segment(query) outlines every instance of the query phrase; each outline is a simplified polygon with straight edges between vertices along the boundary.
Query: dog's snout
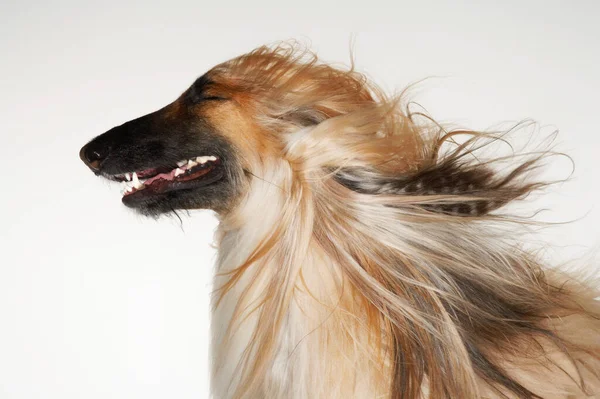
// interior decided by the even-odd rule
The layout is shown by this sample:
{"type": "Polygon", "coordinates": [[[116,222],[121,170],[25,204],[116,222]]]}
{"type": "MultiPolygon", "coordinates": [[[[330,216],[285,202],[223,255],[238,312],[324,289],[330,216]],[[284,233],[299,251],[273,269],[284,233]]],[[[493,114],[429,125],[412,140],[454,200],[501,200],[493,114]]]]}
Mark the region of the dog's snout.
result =
{"type": "Polygon", "coordinates": [[[94,141],[92,141],[81,148],[80,153],[80,158],[91,170],[95,172],[99,171],[102,161],[108,157],[109,151],[109,147],[100,144],[94,141]]]}

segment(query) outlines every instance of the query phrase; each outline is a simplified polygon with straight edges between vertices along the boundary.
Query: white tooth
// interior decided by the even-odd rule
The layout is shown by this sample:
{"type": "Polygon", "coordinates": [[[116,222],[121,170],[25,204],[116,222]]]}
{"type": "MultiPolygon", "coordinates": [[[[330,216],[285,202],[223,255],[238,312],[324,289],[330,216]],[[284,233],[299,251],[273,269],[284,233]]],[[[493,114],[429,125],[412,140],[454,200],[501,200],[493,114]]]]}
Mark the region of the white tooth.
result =
{"type": "Polygon", "coordinates": [[[196,162],[201,163],[199,164],[203,164],[206,163],[209,157],[201,156],[196,158],[196,162]]]}
{"type": "Polygon", "coordinates": [[[180,167],[181,167],[187,164],[187,160],[183,160],[178,162],[177,161],[177,166],[180,167]]]}
{"type": "Polygon", "coordinates": [[[127,181],[131,181],[131,177],[130,173],[126,173],[125,176],[125,177],[127,181]]]}
{"type": "Polygon", "coordinates": [[[132,192],[133,191],[133,187],[129,186],[126,188],[127,193],[128,192],[132,192]]]}
{"type": "Polygon", "coordinates": [[[188,160],[188,161],[187,165],[188,169],[193,167],[194,165],[195,167],[198,163],[191,160],[188,160]]]}
{"type": "Polygon", "coordinates": [[[174,176],[177,177],[178,175],[186,173],[182,170],[183,169],[177,168],[175,171],[174,176]]]}
{"type": "Polygon", "coordinates": [[[133,177],[133,185],[136,189],[140,189],[145,186],[142,184],[144,183],[139,182],[141,181],[139,180],[136,172],[133,172],[132,179],[133,177]]]}
{"type": "Polygon", "coordinates": [[[210,161],[215,161],[218,159],[214,156],[209,156],[206,158],[210,161]]]}

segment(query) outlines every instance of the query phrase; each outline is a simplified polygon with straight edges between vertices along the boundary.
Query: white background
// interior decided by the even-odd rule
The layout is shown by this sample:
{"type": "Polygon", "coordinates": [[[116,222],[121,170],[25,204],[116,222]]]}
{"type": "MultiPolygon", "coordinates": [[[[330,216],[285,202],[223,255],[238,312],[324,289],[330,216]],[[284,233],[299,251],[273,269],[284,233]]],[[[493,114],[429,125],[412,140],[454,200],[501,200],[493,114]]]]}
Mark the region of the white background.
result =
{"type": "Polygon", "coordinates": [[[409,2],[294,2],[290,9],[270,2],[171,1],[160,4],[114,2],[3,2],[0,7],[0,154],[1,187],[0,248],[0,399],[42,398],[207,398],[208,304],[214,250],[209,247],[216,222],[210,211],[196,211],[180,225],[175,219],[144,220],[121,205],[119,189],[95,178],[79,160],[78,150],[86,141],[118,124],[154,110],[175,99],[194,79],[212,66],[264,43],[293,38],[309,42],[325,61],[348,63],[351,37],[358,67],[392,92],[425,77],[438,76],[420,85],[414,96],[436,119],[482,129],[500,122],[534,118],[548,131],[560,128],[559,148],[571,154],[578,165],[572,182],[556,187],[540,204],[553,209],[545,220],[564,221],[584,217],[581,221],[544,232],[544,239],[558,247],[551,253],[554,260],[581,255],[599,242],[598,165],[600,146],[598,123],[600,8],[595,1],[409,2]]]}

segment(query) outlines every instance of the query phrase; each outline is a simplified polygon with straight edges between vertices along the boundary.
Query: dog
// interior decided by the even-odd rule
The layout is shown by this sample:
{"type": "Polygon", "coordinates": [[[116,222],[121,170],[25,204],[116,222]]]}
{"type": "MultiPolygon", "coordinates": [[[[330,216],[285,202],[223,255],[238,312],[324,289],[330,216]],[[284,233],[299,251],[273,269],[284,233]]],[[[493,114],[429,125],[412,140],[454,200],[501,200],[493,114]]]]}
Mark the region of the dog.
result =
{"type": "Polygon", "coordinates": [[[547,185],[533,173],[551,153],[546,151],[482,158],[478,153],[507,138],[502,134],[446,129],[422,113],[403,107],[402,95],[389,97],[353,67],[345,70],[320,62],[313,53],[293,43],[262,47],[217,66],[196,80],[182,95],[162,109],[120,125],[93,139],[80,150],[80,158],[97,176],[126,183],[123,204],[153,218],[180,210],[213,209],[221,221],[215,237],[219,250],[214,282],[211,391],[214,398],[308,398],[312,399],[385,398],[421,399],[430,398],[583,398],[600,396],[600,309],[594,285],[561,271],[545,268],[538,256],[523,247],[511,230],[526,222],[508,212],[512,204],[547,185]]]}

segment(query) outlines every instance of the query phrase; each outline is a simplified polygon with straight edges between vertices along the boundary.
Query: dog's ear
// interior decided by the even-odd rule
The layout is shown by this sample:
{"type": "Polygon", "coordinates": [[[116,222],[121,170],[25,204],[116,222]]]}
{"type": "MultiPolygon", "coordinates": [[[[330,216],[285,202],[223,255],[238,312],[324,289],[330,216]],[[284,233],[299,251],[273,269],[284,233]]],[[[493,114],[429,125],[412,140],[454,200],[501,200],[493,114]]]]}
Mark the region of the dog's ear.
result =
{"type": "Polygon", "coordinates": [[[454,158],[449,158],[432,166],[428,166],[413,174],[398,176],[386,176],[375,170],[361,170],[353,168],[343,168],[334,172],[335,180],[347,188],[358,193],[372,195],[394,195],[415,197],[408,204],[433,212],[459,216],[483,216],[536,189],[538,185],[521,182],[518,178],[532,167],[536,160],[526,162],[504,174],[499,173],[487,165],[466,163],[454,158]]]}

